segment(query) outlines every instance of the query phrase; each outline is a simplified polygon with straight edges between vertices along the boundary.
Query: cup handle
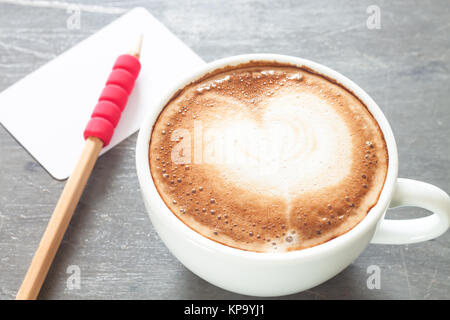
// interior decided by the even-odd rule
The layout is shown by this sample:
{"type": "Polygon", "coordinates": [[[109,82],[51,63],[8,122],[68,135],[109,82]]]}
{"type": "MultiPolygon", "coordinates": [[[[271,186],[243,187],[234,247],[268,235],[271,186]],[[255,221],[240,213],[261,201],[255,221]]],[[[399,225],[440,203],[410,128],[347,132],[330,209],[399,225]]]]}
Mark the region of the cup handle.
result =
{"type": "Polygon", "coordinates": [[[390,204],[390,208],[405,206],[415,206],[423,208],[434,213],[422,218],[402,220],[383,219],[380,223],[371,242],[379,244],[406,244],[415,243],[437,238],[448,230],[450,222],[450,199],[449,195],[439,188],[430,184],[414,180],[398,178],[393,196],[390,204]]]}

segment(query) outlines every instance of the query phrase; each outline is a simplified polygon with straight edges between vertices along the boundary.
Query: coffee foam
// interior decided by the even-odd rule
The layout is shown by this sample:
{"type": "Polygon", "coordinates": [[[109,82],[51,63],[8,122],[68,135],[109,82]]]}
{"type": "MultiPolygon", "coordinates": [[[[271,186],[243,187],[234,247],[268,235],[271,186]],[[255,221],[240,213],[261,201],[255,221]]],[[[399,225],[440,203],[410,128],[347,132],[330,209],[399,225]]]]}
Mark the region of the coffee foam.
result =
{"type": "MultiPolygon", "coordinates": [[[[337,112],[329,108],[327,102],[310,93],[298,93],[285,89],[266,100],[264,108],[255,116],[238,113],[208,123],[208,129],[204,131],[205,152],[209,157],[203,161],[213,164],[221,164],[219,173],[226,181],[231,181],[243,188],[263,194],[276,194],[289,200],[299,194],[312,191],[336,184],[346,177],[351,167],[351,153],[352,142],[348,128],[337,112]]],[[[238,101],[233,104],[238,106],[244,110],[246,105],[240,105],[238,101]]]]}
{"type": "Polygon", "coordinates": [[[320,76],[299,68],[289,66],[251,65],[222,70],[188,86],[168,103],[155,124],[151,139],[149,157],[152,176],[161,196],[173,213],[192,229],[213,240],[240,249],[256,251],[283,251],[300,249],[320,244],[348,231],[361,221],[377,200],[387,172],[387,153],[382,134],[377,124],[364,105],[350,92],[320,76]]]}

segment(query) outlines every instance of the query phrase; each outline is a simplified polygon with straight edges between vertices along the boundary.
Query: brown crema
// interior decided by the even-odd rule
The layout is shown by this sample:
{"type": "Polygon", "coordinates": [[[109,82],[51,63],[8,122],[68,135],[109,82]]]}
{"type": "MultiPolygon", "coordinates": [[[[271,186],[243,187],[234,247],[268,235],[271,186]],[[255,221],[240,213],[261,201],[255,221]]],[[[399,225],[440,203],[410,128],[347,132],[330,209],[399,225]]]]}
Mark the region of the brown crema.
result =
{"type": "Polygon", "coordinates": [[[377,202],[385,181],[388,167],[388,154],[382,131],[364,104],[352,93],[334,81],[305,68],[271,62],[251,62],[217,70],[188,85],[173,96],[161,112],[153,128],[150,141],[149,160],[152,178],[160,195],[170,210],[191,229],[216,242],[239,249],[260,252],[280,252],[298,250],[321,244],[345,233],[357,225],[377,202]]]}

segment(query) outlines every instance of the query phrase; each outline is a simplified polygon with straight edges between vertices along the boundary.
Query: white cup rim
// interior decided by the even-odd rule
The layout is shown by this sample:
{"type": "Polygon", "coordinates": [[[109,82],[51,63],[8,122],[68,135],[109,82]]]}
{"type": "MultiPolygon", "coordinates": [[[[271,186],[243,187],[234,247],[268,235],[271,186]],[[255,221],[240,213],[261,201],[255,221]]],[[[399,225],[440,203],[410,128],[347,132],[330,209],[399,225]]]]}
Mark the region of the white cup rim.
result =
{"type": "Polygon", "coordinates": [[[161,219],[175,232],[183,233],[183,237],[188,241],[207,250],[213,250],[218,253],[241,258],[264,261],[275,261],[284,262],[292,260],[313,258],[317,255],[322,255],[341,246],[358,239],[360,235],[369,232],[381,219],[392,197],[398,173],[398,161],[397,148],[391,127],[381,110],[372,98],[361,88],[355,83],[341,74],[321,64],[305,59],[285,55],[261,53],[234,56],[214,61],[202,66],[175,84],[149,107],[149,111],[142,124],[139,133],[136,146],[136,167],[142,195],[152,204],[152,210],[149,214],[161,219]],[[333,79],[339,84],[352,92],[365,104],[378,123],[385,139],[388,151],[388,170],[384,186],[376,204],[368,213],[365,218],[349,231],[333,239],[319,245],[300,250],[276,253],[270,252],[253,252],[226,246],[203,236],[186,225],[170,211],[159,194],[151,176],[148,158],[148,153],[150,138],[154,123],[162,109],[177,91],[204,75],[214,70],[228,66],[234,66],[251,61],[261,61],[285,63],[306,67],[317,73],[333,79]]]}

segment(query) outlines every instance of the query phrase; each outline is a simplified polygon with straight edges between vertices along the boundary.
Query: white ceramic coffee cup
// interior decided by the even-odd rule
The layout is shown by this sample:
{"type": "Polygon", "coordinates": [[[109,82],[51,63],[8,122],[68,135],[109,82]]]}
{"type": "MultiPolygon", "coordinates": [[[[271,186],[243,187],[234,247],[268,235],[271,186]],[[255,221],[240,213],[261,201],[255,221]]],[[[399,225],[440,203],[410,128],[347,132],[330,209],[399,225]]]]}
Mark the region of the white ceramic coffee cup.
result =
{"type": "Polygon", "coordinates": [[[255,296],[277,296],[295,293],[311,288],[329,279],[344,269],[359,256],[369,243],[390,244],[406,244],[424,241],[438,237],[448,230],[450,221],[450,198],[444,191],[430,184],[413,180],[397,178],[398,170],[398,160],[396,144],[390,125],[378,106],[359,86],[344,76],[329,68],[314,62],[294,57],[270,54],[249,54],[222,59],[208,64],[198,69],[189,76],[176,84],[153,105],[149,107],[149,112],[142,124],[137,141],[136,156],[137,173],[145,205],[153,225],[162,240],[171,252],[190,270],[200,277],[217,286],[237,293],[255,296]],[[158,193],[151,176],[148,159],[149,143],[153,126],[161,110],[174,94],[191,82],[216,69],[253,61],[273,61],[307,67],[338,82],[356,95],[367,107],[377,121],[384,135],[388,149],[389,163],[387,177],[382,191],[377,203],[360,223],[348,232],[321,245],[298,251],[279,253],[262,253],[250,252],[229,247],[210,240],[189,228],[170,211],[158,193]],[[405,220],[390,220],[384,218],[387,209],[400,206],[417,206],[432,211],[431,215],[421,218],[405,220]]]}

